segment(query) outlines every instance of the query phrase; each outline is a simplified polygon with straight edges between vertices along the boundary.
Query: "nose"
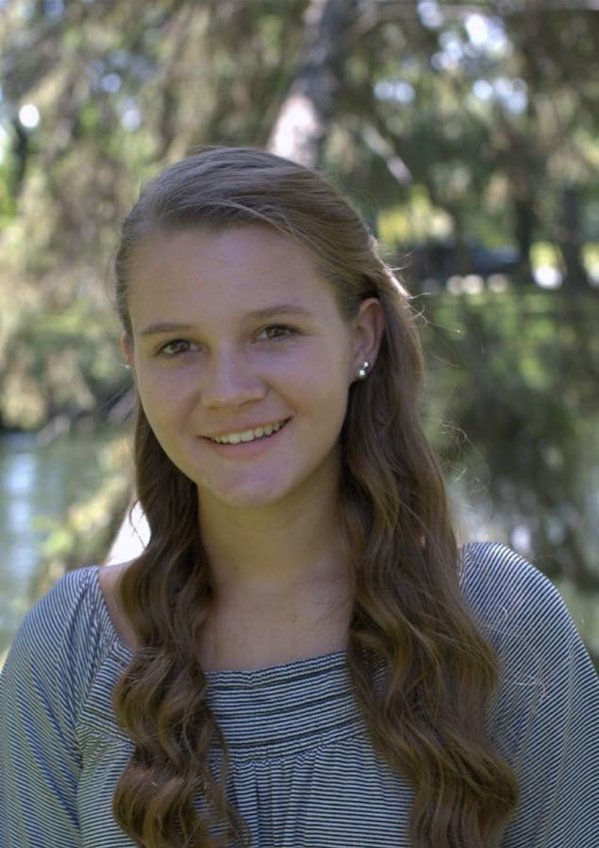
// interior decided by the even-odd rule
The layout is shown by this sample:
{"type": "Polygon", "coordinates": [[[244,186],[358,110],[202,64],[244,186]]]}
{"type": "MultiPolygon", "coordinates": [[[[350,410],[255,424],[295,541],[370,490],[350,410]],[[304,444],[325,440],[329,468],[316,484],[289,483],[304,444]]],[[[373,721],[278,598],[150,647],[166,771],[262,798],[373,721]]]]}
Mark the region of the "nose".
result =
{"type": "Polygon", "coordinates": [[[202,405],[208,408],[236,408],[253,401],[258,401],[264,397],[265,391],[264,381],[257,373],[249,358],[232,353],[213,357],[203,370],[200,389],[202,405]]]}

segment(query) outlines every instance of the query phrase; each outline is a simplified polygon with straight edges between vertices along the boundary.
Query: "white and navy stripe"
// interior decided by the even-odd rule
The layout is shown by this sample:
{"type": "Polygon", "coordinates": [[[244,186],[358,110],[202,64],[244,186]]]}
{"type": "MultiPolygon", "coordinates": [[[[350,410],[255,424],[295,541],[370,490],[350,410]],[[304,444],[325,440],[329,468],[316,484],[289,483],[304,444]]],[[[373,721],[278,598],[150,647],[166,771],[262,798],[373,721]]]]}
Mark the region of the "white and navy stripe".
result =
{"type": "MultiPolygon", "coordinates": [[[[117,725],[111,705],[112,687],[132,655],[116,634],[98,584],[96,565],[67,573],[28,613],[15,637],[0,678],[0,848],[131,848],[134,843],[119,829],[110,812],[114,787],[134,748],[117,725]]],[[[351,690],[343,651],[261,670],[209,672],[209,701],[228,741],[231,763],[226,793],[250,826],[253,848],[410,848],[408,818],[413,799],[412,789],[381,760],[372,747],[351,690]]],[[[482,629],[499,651],[502,664],[501,682],[488,717],[488,731],[519,776],[522,798],[503,836],[501,848],[599,848],[599,679],[564,602],[552,583],[537,569],[512,550],[498,543],[473,543],[463,549],[462,589],[482,629]]],[[[219,752],[214,750],[210,765],[218,775],[219,752]]]]}

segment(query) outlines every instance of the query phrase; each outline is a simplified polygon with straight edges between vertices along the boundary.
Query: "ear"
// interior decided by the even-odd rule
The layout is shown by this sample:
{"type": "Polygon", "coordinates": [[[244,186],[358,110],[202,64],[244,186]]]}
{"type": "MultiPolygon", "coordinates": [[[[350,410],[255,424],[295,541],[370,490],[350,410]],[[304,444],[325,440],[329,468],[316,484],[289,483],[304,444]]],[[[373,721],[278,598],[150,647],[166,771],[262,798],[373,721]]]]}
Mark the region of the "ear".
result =
{"type": "Polygon", "coordinates": [[[129,366],[133,367],[133,346],[127,333],[124,330],[121,335],[120,342],[120,347],[124,358],[129,366]]]}
{"type": "Polygon", "coordinates": [[[361,304],[359,313],[353,321],[353,325],[355,334],[354,359],[352,363],[352,370],[351,379],[355,380],[355,370],[359,368],[364,361],[368,361],[373,367],[378,356],[385,326],[384,310],[378,298],[365,299],[361,304]]]}

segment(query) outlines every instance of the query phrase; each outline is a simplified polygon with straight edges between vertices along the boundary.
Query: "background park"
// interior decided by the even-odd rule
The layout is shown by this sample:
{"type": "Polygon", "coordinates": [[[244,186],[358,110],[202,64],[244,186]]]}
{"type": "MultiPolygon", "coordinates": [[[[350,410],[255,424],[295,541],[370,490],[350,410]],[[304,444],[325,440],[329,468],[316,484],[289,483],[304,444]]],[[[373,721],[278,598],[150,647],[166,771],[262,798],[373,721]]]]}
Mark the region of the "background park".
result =
{"type": "Polygon", "coordinates": [[[429,370],[421,414],[443,469],[464,539],[502,541],[524,555],[556,583],[599,669],[599,1],[499,0],[463,3],[402,0],[0,0],[0,570],[0,662],[28,608],[69,568],[130,559],[144,542],[143,521],[131,540],[124,518],[132,499],[132,385],[118,346],[120,330],[113,310],[111,263],[120,219],[132,205],[144,180],[203,144],[254,145],[322,169],[334,177],[365,217],[388,262],[401,270],[417,311],[429,370]]]}

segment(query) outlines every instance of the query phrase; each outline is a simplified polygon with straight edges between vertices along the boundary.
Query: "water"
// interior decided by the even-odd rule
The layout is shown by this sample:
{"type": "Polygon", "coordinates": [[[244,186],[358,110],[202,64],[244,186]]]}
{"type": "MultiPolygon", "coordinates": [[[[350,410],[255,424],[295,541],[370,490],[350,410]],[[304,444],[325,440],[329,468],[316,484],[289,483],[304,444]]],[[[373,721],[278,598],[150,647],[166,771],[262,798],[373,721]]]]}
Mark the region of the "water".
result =
{"type": "Polygon", "coordinates": [[[64,436],[47,445],[39,445],[34,434],[19,433],[1,436],[0,441],[0,540],[3,556],[0,565],[0,656],[4,653],[21,621],[35,599],[31,595],[34,578],[42,562],[41,546],[59,521],[63,521],[70,506],[93,491],[100,479],[99,455],[105,439],[101,435],[77,434],[64,436]]]}

